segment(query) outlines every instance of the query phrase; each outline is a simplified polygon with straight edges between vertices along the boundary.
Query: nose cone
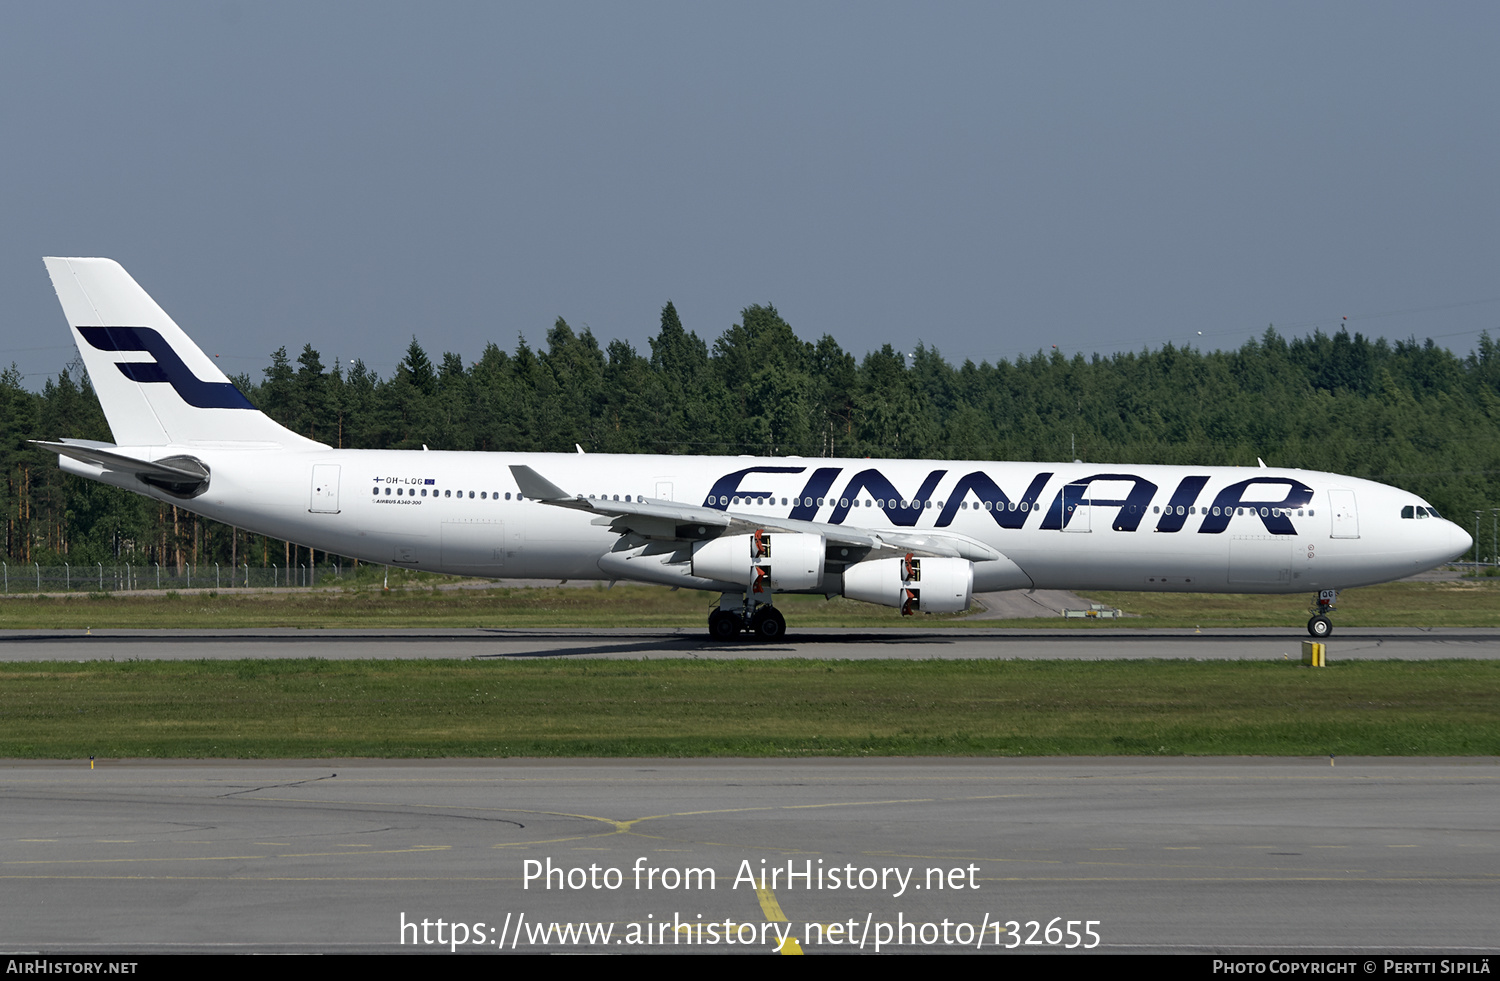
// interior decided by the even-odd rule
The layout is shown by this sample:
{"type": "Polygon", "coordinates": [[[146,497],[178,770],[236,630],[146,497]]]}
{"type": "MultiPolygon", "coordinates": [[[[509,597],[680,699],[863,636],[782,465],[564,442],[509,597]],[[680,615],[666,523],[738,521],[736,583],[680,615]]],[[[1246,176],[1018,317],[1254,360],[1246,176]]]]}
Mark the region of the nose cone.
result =
{"type": "Polygon", "coordinates": [[[1471,535],[1453,522],[1444,522],[1447,524],[1448,538],[1447,561],[1451,561],[1460,557],[1466,553],[1473,547],[1474,541],[1471,535]]]}

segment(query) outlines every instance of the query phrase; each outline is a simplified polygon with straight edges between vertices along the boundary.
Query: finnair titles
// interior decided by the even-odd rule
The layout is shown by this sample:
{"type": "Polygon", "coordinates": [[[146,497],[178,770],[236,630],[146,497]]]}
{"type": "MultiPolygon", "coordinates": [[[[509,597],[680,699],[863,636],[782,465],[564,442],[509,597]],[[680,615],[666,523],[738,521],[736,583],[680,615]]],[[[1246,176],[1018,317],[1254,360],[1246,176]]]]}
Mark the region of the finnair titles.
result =
{"type": "Polygon", "coordinates": [[[1410,575],[1456,558],[1472,545],[1469,535],[1410,492],[1353,477],[1291,469],[1006,463],[334,449],[286,430],[255,408],[117,262],[100,258],[48,258],[45,263],[116,442],[65,439],[35,442],[59,454],[61,468],[260,534],[376,563],[491,578],[600,578],[662,584],[719,593],[707,620],[713,637],[780,639],[787,625],[774,600],[781,593],[840,595],[909,612],[962,612],[976,591],[1046,588],[1312,594],[1308,632],[1328,637],[1337,591],[1410,575]]]}

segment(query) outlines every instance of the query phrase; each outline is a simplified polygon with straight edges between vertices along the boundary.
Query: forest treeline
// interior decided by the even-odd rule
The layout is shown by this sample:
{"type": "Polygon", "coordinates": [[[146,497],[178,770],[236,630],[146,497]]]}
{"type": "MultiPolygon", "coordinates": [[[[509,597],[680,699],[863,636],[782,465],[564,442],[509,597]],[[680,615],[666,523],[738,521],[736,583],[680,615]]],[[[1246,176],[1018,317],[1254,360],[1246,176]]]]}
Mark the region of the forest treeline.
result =
{"type": "MultiPolygon", "coordinates": [[[[558,319],[537,349],[522,341],[509,353],[492,343],[471,363],[451,352],[432,359],[415,338],[392,375],[383,379],[360,363],[328,366],[309,344],[294,360],[285,349],[273,353],[261,379],[234,379],[251,401],[286,427],[335,447],[574,452],[733,454],[1182,464],[1301,467],[1365,477],[1410,489],[1468,528],[1475,510],[1500,506],[1500,351],[1487,333],[1466,357],[1427,341],[1387,342],[1344,331],[1287,341],[1271,329],[1236,350],[1207,352],[1175,346],[1103,357],[1042,352],[1015,360],[953,366],[936,349],[919,344],[908,357],[888,346],[858,357],[829,336],[802,341],[772,306],[752,306],[711,344],[683,326],[669,302],[647,352],[618,339],[601,348],[597,338],[558,319]]],[[[93,391],[75,364],[34,393],[24,388],[15,367],[0,374],[0,451],[4,456],[5,554],[12,563],[294,563],[294,545],[247,535],[126,492],[61,473],[54,457],[26,445],[25,439],[65,437],[111,439],[93,391]]]]}

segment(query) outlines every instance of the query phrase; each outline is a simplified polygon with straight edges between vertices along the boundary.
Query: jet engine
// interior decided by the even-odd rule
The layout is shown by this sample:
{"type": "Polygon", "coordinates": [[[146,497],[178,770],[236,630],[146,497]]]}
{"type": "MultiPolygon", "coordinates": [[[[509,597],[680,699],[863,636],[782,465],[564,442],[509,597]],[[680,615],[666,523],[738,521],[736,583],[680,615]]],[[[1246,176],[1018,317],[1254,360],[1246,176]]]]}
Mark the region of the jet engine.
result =
{"type": "Polygon", "coordinates": [[[810,590],[817,588],[823,580],[826,549],[824,536],[794,533],[772,533],[759,530],[752,534],[722,537],[693,544],[692,574],[707,579],[738,583],[749,586],[753,592],[810,590]]]}
{"type": "Polygon", "coordinates": [[[862,562],[847,568],[843,574],[843,595],[855,600],[900,608],[904,616],[919,612],[961,612],[970,606],[973,588],[973,564],[966,559],[946,557],[917,558],[908,553],[905,557],[862,562]]]}

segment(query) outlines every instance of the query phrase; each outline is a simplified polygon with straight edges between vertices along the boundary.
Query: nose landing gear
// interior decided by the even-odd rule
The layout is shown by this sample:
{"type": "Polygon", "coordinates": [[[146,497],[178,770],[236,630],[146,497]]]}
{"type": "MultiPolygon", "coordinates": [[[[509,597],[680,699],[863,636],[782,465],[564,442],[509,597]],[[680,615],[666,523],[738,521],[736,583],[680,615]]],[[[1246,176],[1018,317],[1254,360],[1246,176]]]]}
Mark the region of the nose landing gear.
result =
{"type": "Polygon", "coordinates": [[[1332,623],[1327,614],[1332,612],[1336,609],[1335,605],[1337,590],[1321,590],[1316,599],[1316,605],[1309,610],[1315,615],[1308,621],[1307,628],[1309,633],[1314,639],[1322,640],[1332,635],[1332,623]]]}

